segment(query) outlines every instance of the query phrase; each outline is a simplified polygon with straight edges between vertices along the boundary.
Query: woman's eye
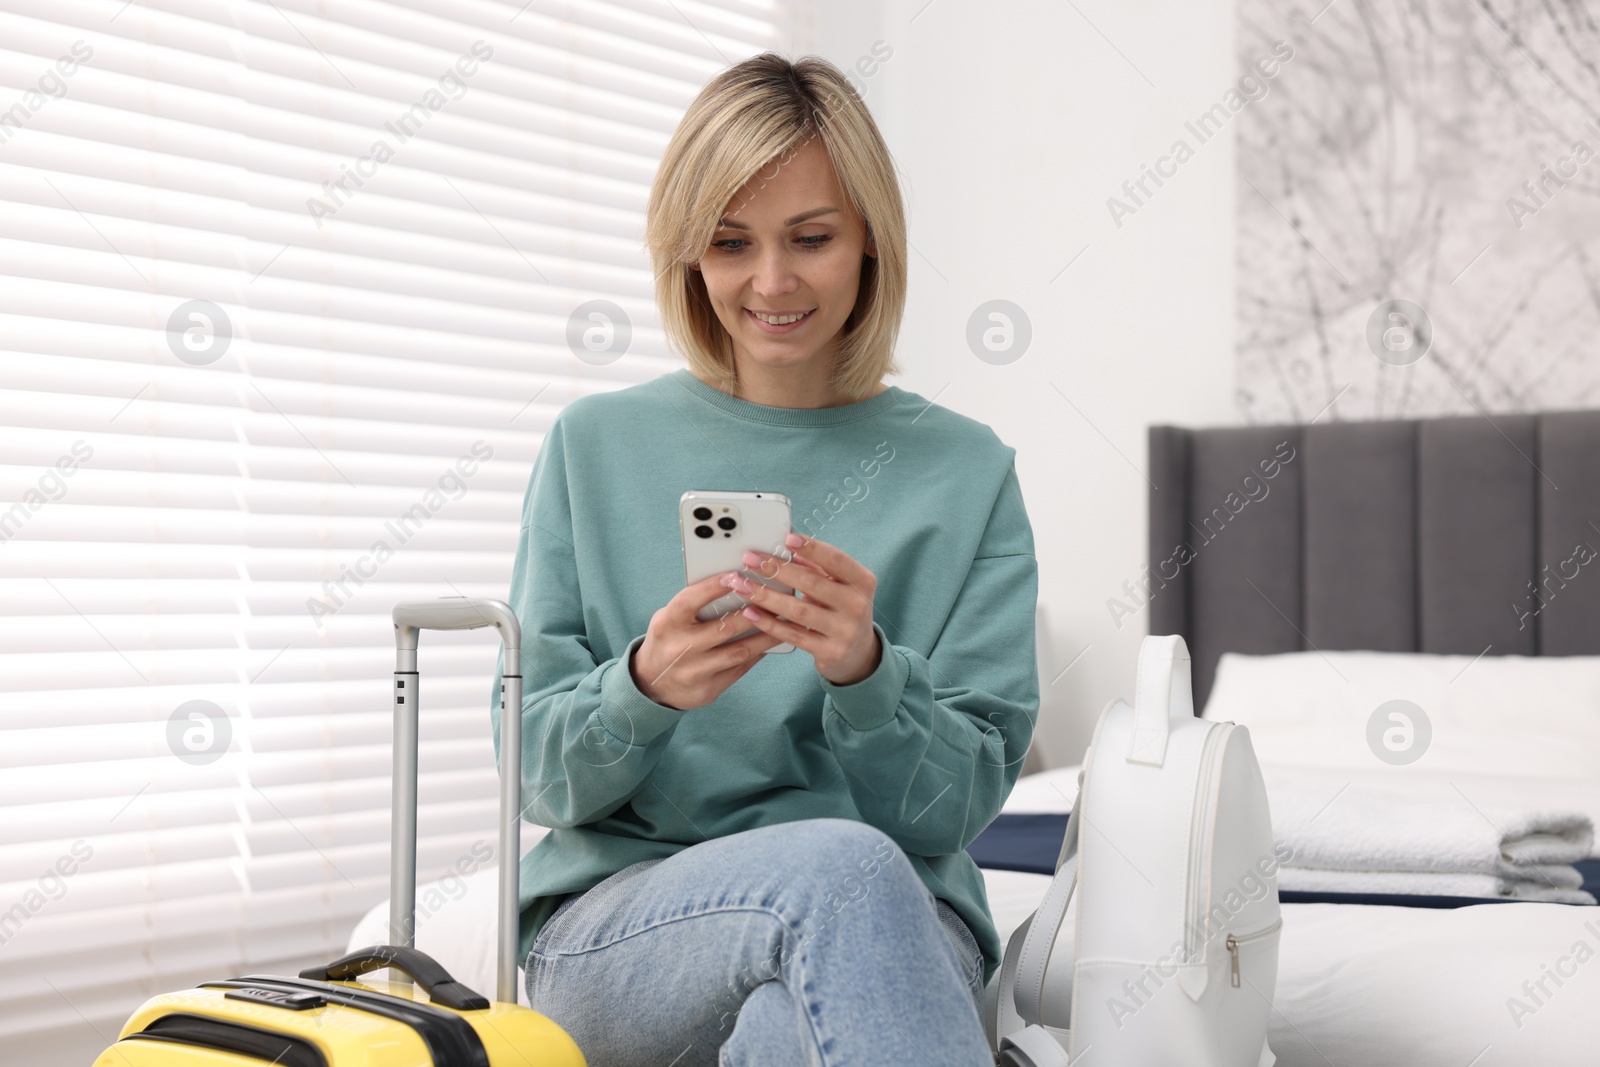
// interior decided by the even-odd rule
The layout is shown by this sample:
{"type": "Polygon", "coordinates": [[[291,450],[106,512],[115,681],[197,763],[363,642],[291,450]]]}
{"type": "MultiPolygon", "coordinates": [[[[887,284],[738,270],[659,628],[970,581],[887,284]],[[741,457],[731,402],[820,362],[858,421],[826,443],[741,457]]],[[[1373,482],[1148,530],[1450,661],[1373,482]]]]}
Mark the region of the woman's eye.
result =
{"type": "MultiPolygon", "coordinates": [[[[812,250],[818,249],[828,242],[832,240],[832,235],[813,235],[797,239],[804,248],[812,250]]],[[[722,249],[725,253],[736,254],[742,251],[742,247],[735,248],[730,245],[744,245],[746,239],[725,239],[721,241],[713,242],[712,247],[722,249]]]]}

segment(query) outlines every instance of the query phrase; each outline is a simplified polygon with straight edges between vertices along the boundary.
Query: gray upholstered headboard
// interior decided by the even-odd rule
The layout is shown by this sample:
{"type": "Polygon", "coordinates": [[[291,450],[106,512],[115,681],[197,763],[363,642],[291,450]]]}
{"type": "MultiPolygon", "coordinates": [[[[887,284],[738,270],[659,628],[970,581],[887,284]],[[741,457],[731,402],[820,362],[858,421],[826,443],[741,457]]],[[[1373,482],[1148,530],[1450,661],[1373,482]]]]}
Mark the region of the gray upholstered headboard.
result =
{"type": "Polygon", "coordinates": [[[1197,712],[1205,704],[1221,653],[1344,649],[1502,655],[1600,654],[1600,410],[1540,414],[1198,429],[1154,425],[1149,432],[1149,577],[1149,633],[1182,633],[1191,651],[1197,712]]]}

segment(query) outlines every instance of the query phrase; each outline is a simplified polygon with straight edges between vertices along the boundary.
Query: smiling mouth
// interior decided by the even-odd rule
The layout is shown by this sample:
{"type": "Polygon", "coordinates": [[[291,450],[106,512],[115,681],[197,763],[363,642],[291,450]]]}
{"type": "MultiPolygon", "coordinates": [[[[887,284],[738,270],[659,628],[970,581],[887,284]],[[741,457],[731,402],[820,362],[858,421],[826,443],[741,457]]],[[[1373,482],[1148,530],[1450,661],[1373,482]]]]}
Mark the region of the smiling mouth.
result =
{"type": "Polygon", "coordinates": [[[816,308],[803,312],[765,313],[758,313],[749,308],[745,308],[746,313],[759,323],[769,328],[786,329],[807,321],[811,315],[815,313],[816,308]],[[781,321],[769,321],[776,318],[781,321]]]}

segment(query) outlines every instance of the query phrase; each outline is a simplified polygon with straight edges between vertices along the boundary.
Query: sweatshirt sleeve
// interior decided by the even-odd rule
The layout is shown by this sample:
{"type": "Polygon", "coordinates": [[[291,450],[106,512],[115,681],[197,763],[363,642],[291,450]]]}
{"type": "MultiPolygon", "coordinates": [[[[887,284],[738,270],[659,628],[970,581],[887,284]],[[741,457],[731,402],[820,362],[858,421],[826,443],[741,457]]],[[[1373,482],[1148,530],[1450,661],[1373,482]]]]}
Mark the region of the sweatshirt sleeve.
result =
{"type": "Polygon", "coordinates": [[[926,857],[963,851],[996,816],[1019,775],[1035,726],[1040,701],[1035,642],[1037,568],[1032,535],[1013,464],[1004,478],[970,569],[936,642],[928,655],[895,643],[875,620],[883,655],[873,674],[843,687],[822,679],[824,731],[863,819],[890,835],[905,851],[926,857]]]}
{"type": "MultiPolygon", "coordinates": [[[[521,625],[521,672],[523,676],[521,797],[523,818],[541,826],[565,828],[601,819],[620,808],[637,792],[664,750],[681,713],[653,701],[639,690],[629,667],[630,657],[645,638],[641,633],[617,656],[598,663],[588,643],[572,533],[562,426],[565,409],[545,438],[537,456],[529,486],[511,580],[509,602],[521,625]]],[[[491,717],[497,765],[500,757],[499,673],[498,669],[491,700],[491,717]]]]}

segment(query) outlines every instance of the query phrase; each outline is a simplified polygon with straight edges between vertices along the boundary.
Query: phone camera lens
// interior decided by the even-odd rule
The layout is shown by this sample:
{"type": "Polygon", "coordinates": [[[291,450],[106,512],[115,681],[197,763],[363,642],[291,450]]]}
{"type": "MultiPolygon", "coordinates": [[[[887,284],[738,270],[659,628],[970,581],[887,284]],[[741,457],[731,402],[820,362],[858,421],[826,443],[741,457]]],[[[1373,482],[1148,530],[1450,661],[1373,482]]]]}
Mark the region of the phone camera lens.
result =
{"type": "Polygon", "coordinates": [[[737,525],[736,520],[730,517],[725,516],[717,520],[718,527],[723,530],[733,530],[737,525]]]}
{"type": "Polygon", "coordinates": [[[714,532],[709,526],[702,525],[695,527],[695,532],[696,536],[702,539],[710,538],[714,536],[714,532]]]}
{"type": "Polygon", "coordinates": [[[695,519],[703,522],[712,518],[712,509],[702,506],[696,507],[692,513],[695,519]]]}

